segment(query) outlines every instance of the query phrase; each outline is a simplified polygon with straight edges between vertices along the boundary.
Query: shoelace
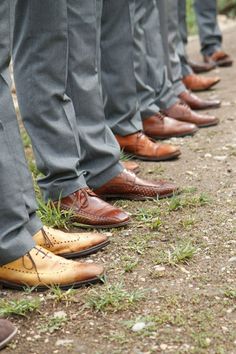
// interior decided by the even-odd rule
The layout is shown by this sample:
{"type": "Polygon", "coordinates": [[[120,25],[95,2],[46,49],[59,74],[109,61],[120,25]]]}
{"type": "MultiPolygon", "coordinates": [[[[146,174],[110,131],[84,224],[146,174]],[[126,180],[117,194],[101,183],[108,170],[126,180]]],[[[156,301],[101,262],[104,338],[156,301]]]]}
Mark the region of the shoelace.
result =
{"type": "Polygon", "coordinates": [[[41,230],[42,232],[45,243],[45,246],[48,247],[53,247],[54,244],[53,243],[49,237],[47,233],[44,229],[41,230]]]}
{"type": "MultiPolygon", "coordinates": [[[[37,268],[36,264],[33,258],[30,253],[29,251],[25,256],[22,257],[22,263],[24,268],[28,270],[36,269],[35,270],[39,281],[41,281],[37,268]],[[27,257],[31,260],[32,264],[32,266],[31,268],[27,268],[25,262],[25,258],[27,257]]],[[[36,254],[37,257],[40,253],[42,255],[42,259],[45,259],[46,257],[50,258],[48,252],[45,252],[41,249],[36,246],[32,249],[34,249],[37,251],[36,254]]]]}
{"type": "Polygon", "coordinates": [[[96,197],[96,195],[91,189],[87,188],[86,189],[82,189],[75,193],[74,194],[78,203],[80,207],[80,209],[86,208],[89,205],[88,196],[95,197],[96,197]]]}

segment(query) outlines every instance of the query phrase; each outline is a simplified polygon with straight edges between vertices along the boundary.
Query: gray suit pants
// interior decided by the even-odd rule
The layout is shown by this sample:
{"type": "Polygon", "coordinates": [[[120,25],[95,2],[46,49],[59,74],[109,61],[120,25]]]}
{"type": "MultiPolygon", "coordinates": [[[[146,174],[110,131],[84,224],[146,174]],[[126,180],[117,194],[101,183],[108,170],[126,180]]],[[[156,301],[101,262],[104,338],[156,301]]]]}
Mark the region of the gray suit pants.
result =
{"type": "Polygon", "coordinates": [[[6,264],[26,254],[35,244],[32,238],[33,235],[40,230],[42,226],[36,215],[37,204],[36,204],[31,175],[28,169],[20,136],[18,125],[10,91],[11,82],[8,70],[10,59],[10,4],[8,0],[4,0],[0,2],[0,190],[1,194],[0,215],[0,265],[6,264]]]}
{"type": "Polygon", "coordinates": [[[122,167],[119,163],[120,149],[110,129],[106,124],[103,104],[100,73],[100,32],[102,8],[102,0],[16,0],[14,40],[13,44],[14,72],[23,121],[32,141],[37,165],[42,175],[39,181],[40,187],[46,200],[51,199],[56,200],[86,186],[97,188],[111,179],[122,171],[122,167]],[[23,27],[21,24],[24,17],[23,27]]]}
{"type": "Polygon", "coordinates": [[[172,88],[172,85],[168,78],[168,75],[162,38],[164,29],[161,29],[160,18],[160,12],[162,11],[163,1],[149,0],[135,0],[134,13],[131,6],[131,16],[133,16],[133,28],[134,40],[134,57],[137,91],[141,109],[142,118],[145,119],[158,112],[159,110],[168,108],[178,101],[172,88]]]}
{"type": "Polygon", "coordinates": [[[131,18],[129,11],[129,4],[127,0],[103,0],[102,28],[101,45],[102,81],[105,107],[105,113],[107,121],[114,134],[118,134],[124,136],[135,133],[142,129],[142,122],[138,103],[134,71],[133,54],[133,46],[131,18]]]}
{"type": "Polygon", "coordinates": [[[180,35],[179,26],[179,17],[178,6],[178,2],[183,0],[167,0],[168,12],[168,28],[169,32],[168,34],[169,50],[170,68],[169,72],[170,74],[170,78],[173,84],[175,92],[178,95],[185,91],[185,87],[182,82],[183,74],[185,75],[192,72],[191,68],[188,66],[183,43],[180,35]],[[186,65],[183,65],[183,60],[186,65]]]}
{"type": "MultiPolygon", "coordinates": [[[[196,16],[199,32],[201,47],[201,51],[203,55],[210,55],[214,52],[220,49],[222,44],[222,34],[219,27],[217,19],[217,0],[204,0],[206,1],[199,0],[195,0],[194,5],[196,16]]],[[[187,43],[187,36],[186,13],[186,0],[179,0],[180,20],[180,25],[181,35],[183,40],[186,45],[187,43]]]]}

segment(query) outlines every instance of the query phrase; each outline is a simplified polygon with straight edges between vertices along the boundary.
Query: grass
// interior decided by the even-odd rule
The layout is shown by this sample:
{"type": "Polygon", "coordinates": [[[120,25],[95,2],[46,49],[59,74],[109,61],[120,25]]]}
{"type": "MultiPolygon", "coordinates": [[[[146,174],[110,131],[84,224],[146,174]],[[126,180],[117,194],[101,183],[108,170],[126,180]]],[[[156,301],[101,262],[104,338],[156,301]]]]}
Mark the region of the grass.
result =
{"type": "Polygon", "coordinates": [[[128,256],[123,256],[121,259],[122,264],[122,268],[123,268],[125,273],[131,273],[137,266],[139,262],[140,261],[136,258],[135,258],[128,256]]]}
{"type": "Polygon", "coordinates": [[[179,196],[174,196],[174,197],[170,199],[168,207],[168,209],[170,212],[180,210],[186,208],[194,208],[199,207],[210,204],[211,202],[211,200],[207,194],[203,193],[199,194],[201,195],[189,196],[190,195],[179,196]]]}
{"type": "Polygon", "coordinates": [[[232,299],[236,299],[236,289],[227,289],[224,293],[224,295],[228,298],[232,299]]]}
{"type": "Polygon", "coordinates": [[[185,241],[173,246],[172,246],[170,250],[161,252],[155,262],[157,264],[177,265],[180,264],[188,264],[189,260],[191,260],[193,257],[197,252],[197,248],[193,245],[191,241],[185,241]]]}
{"type": "Polygon", "coordinates": [[[108,311],[117,312],[121,310],[125,310],[136,305],[139,302],[145,298],[145,291],[137,289],[130,291],[126,290],[121,282],[116,284],[106,284],[98,290],[94,289],[90,290],[86,299],[86,307],[90,308],[98,312],[104,312],[108,311]]]}
{"type": "Polygon", "coordinates": [[[76,298],[75,297],[77,293],[77,291],[76,290],[72,288],[67,290],[68,291],[64,291],[58,286],[54,286],[50,288],[50,294],[49,292],[48,298],[52,299],[57,303],[66,303],[66,306],[68,306],[72,303],[77,302],[76,298]]]}
{"type": "Polygon", "coordinates": [[[15,300],[7,301],[1,301],[0,304],[0,318],[3,317],[7,317],[11,315],[15,315],[20,316],[27,317],[27,314],[39,310],[40,304],[41,303],[39,298],[30,299],[26,298],[28,299],[15,300]]]}
{"type": "Polygon", "coordinates": [[[43,323],[39,326],[38,327],[39,333],[49,333],[51,334],[59,330],[68,322],[68,318],[66,314],[62,316],[56,316],[58,315],[51,316],[47,322],[43,323]]]}
{"type": "Polygon", "coordinates": [[[50,200],[46,203],[40,199],[38,199],[38,202],[39,208],[37,212],[38,215],[44,225],[57,228],[68,229],[68,225],[71,224],[71,220],[73,213],[73,211],[61,211],[60,208],[60,200],[58,203],[56,207],[50,200]]]}

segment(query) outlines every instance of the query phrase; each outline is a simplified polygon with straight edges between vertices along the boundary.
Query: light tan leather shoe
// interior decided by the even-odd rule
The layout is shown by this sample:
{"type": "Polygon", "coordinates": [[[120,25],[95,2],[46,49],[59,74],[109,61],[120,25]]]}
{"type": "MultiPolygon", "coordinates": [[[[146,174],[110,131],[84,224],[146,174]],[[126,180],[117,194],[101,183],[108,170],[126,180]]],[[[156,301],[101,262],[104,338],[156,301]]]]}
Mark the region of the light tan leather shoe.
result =
{"type": "Polygon", "coordinates": [[[160,161],[171,160],[176,158],[180,156],[181,152],[180,153],[180,148],[169,144],[161,144],[147,137],[144,133],[140,131],[140,132],[126,136],[116,135],[116,139],[120,145],[121,149],[130,154],[134,157],[141,160],[148,161],[160,161]]]}
{"type": "Polygon", "coordinates": [[[83,263],[67,260],[52,253],[39,246],[36,246],[24,256],[12,262],[2,266],[0,266],[0,284],[1,286],[13,289],[24,289],[26,286],[33,287],[38,290],[45,290],[51,286],[58,286],[62,289],[77,288],[83,285],[86,285],[98,282],[103,274],[105,269],[102,266],[91,263],[83,263]]]}
{"type": "Polygon", "coordinates": [[[216,84],[220,82],[220,78],[218,77],[208,77],[200,76],[195,74],[192,74],[188,75],[183,78],[183,82],[185,85],[187,89],[197,92],[198,91],[204,91],[209,89],[216,85],[216,84]]]}
{"type": "Polygon", "coordinates": [[[42,247],[59,256],[66,258],[76,258],[88,255],[96,252],[105,247],[109,244],[109,240],[107,236],[97,233],[87,233],[83,232],[79,233],[65,233],[65,232],[44,226],[44,228],[37,233],[34,237],[34,239],[37,245],[42,247]]]}

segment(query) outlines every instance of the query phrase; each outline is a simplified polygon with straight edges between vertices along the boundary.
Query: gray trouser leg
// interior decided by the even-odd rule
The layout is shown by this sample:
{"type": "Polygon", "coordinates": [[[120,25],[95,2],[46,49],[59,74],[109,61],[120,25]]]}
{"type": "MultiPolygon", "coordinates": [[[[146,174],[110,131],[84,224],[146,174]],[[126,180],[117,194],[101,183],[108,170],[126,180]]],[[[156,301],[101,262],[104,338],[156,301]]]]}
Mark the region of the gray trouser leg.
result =
{"type": "Polygon", "coordinates": [[[219,27],[217,19],[217,0],[194,0],[194,4],[197,20],[199,31],[201,46],[201,51],[203,55],[211,55],[215,51],[221,49],[222,39],[222,34],[219,27]]]}
{"type": "Polygon", "coordinates": [[[17,121],[10,91],[10,78],[8,68],[10,57],[10,13],[9,2],[4,0],[0,4],[0,107],[0,188],[1,194],[0,217],[0,265],[6,264],[26,254],[35,244],[31,236],[42,227],[40,221],[35,217],[36,205],[31,177],[28,171],[21,140],[17,121]],[[28,231],[27,226],[31,232],[28,231]]]}
{"type": "Polygon", "coordinates": [[[14,36],[15,73],[19,101],[22,101],[21,112],[27,129],[32,139],[38,168],[45,175],[39,182],[45,198],[58,199],[86,186],[90,181],[93,188],[92,179],[96,177],[96,182],[102,184],[101,177],[109,178],[122,169],[117,163],[119,155],[118,146],[111,132],[105,125],[101,92],[99,84],[98,61],[99,43],[97,43],[97,0],[90,0],[85,2],[81,0],[27,0],[23,2],[18,0],[16,8],[16,22],[14,36]],[[24,27],[19,31],[20,18],[25,18],[24,27]],[[17,83],[25,82],[23,90],[17,83]]]}
{"type": "Polygon", "coordinates": [[[80,167],[85,173],[85,179],[90,188],[97,188],[104,184],[121,172],[123,168],[119,165],[120,150],[119,146],[113,134],[110,129],[106,124],[101,86],[100,81],[100,40],[102,5],[102,0],[68,0],[69,57],[68,66],[68,83],[67,92],[73,103],[77,122],[76,131],[80,139],[81,150],[80,167]]]}
{"type": "Polygon", "coordinates": [[[179,29],[181,38],[185,46],[188,42],[188,33],[187,22],[186,5],[186,0],[178,0],[178,4],[179,22],[179,29]]]}
{"type": "Polygon", "coordinates": [[[135,0],[134,29],[134,47],[135,71],[138,95],[140,103],[142,118],[145,119],[156,113],[161,109],[165,109],[175,103],[177,99],[171,87],[171,83],[168,79],[167,68],[165,64],[165,56],[160,27],[159,8],[157,7],[156,0],[135,0]]]}
{"type": "Polygon", "coordinates": [[[169,47],[170,65],[171,65],[169,73],[170,73],[170,78],[173,84],[174,89],[176,94],[178,95],[184,91],[185,91],[185,87],[181,81],[183,77],[182,72],[182,68],[180,59],[179,55],[179,51],[182,43],[178,26],[179,26],[178,7],[178,0],[167,0],[168,10],[168,30],[169,32],[168,37],[169,47]]]}
{"type": "Polygon", "coordinates": [[[103,6],[102,25],[101,50],[102,66],[102,79],[105,108],[105,113],[107,121],[114,134],[118,134],[123,136],[135,133],[142,129],[142,123],[138,103],[134,71],[133,54],[133,42],[131,30],[131,20],[129,10],[129,4],[127,0],[104,0],[103,6]]]}
{"type": "Polygon", "coordinates": [[[31,138],[38,168],[44,176],[39,181],[39,185],[46,200],[50,198],[56,200],[86,186],[82,170],[79,170],[80,145],[77,130],[74,108],[71,100],[66,93],[68,74],[68,37],[67,0],[27,0],[23,1],[17,0],[15,12],[15,24],[13,44],[14,72],[18,98],[22,117],[26,128],[31,138]]]}

